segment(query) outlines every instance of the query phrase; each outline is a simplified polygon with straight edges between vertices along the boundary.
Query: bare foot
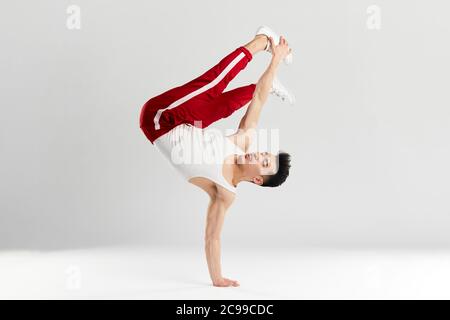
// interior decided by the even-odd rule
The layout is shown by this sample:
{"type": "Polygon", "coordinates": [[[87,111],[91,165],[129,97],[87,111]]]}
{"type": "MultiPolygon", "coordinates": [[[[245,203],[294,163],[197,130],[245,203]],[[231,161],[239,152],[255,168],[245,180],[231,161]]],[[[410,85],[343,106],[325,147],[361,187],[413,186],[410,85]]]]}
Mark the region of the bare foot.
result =
{"type": "Polygon", "coordinates": [[[237,287],[240,285],[238,281],[229,279],[227,278],[222,278],[213,282],[213,286],[220,287],[228,287],[230,286],[237,287]]]}

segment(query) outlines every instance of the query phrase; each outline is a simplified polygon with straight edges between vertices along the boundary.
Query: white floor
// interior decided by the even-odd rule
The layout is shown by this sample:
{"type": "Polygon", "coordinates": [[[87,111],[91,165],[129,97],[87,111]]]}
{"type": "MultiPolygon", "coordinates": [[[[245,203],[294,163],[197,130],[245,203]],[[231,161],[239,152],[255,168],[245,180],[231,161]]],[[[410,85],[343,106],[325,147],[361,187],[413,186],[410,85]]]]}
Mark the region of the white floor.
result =
{"type": "Polygon", "coordinates": [[[118,247],[63,251],[40,252],[24,251],[0,251],[0,299],[7,299],[152,299],[450,299],[450,251],[346,250],[307,249],[289,250],[264,250],[224,248],[222,253],[223,275],[240,281],[241,286],[236,288],[218,288],[211,285],[202,248],[163,248],[118,247]]]}

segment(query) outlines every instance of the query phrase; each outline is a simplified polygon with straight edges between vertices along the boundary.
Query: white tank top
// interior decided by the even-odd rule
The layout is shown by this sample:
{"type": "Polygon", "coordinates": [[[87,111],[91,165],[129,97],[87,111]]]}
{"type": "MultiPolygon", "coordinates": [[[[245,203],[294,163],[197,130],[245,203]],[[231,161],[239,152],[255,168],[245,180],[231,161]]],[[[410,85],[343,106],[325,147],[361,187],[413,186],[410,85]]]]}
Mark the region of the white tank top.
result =
{"type": "Polygon", "coordinates": [[[226,180],[223,174],[223,165],[226,158],[232,154],[244,154],[244,151],[233,143],[228,137],[223,135],[222,132],[216,129],[204,129],[198,128],[189,124],[181,124],[160,137],[154,142],[157,147],[179,172],[188,180],[194,177],[203,177],[208,179],[234,193],[236,192],[236,188],[226,180]]]}

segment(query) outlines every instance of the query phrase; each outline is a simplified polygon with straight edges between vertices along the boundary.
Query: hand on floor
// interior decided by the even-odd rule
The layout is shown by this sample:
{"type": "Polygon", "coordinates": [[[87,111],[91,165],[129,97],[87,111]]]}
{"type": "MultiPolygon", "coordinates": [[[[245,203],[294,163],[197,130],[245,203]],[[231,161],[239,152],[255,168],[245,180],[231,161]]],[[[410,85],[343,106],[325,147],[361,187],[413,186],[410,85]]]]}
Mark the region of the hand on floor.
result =
{"type": "Polygon", "coordinates": [[[218,280],[213,282],[213,286],[222,287],[227,287],[231,286],[236,287],[240,285],[238,281],[229,279],[227,278],[222,278],[218,280]]]}

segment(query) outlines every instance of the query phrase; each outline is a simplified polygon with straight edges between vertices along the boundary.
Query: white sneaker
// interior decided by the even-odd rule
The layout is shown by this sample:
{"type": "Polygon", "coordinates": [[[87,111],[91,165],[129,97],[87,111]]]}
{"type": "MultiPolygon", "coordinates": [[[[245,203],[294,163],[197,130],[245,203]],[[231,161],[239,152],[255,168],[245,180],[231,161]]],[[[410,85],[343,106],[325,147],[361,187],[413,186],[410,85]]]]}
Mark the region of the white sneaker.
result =
{"type": "MultiPolygon", "coordinates": [[[[280,40],[280,37],[271,29],[267,26],[262,25],[258,28],[256,32],[256,35],[263,34],[269,37],[273,38],[275,44],[278,45],[280,40]]],[[[292,63],[292,52],[286,56],[283,60],[286,65],[288,65],[292,63]]],[[[264,50],[268,52],[271,52],[271,48],[269,40],[266,47],[264,50]]]]}
{"type": "Polygon", "coordinates": [[[291,93],[289,91],[285,86],[281,84],[281,83],[276,76],[275,76],[273,80],[272,87],[270,91],[270,93],[279,97],[283,100],[281,101],[285,101],[287,100],[292,106],[295,102],[295,96],[291,93]]]}

